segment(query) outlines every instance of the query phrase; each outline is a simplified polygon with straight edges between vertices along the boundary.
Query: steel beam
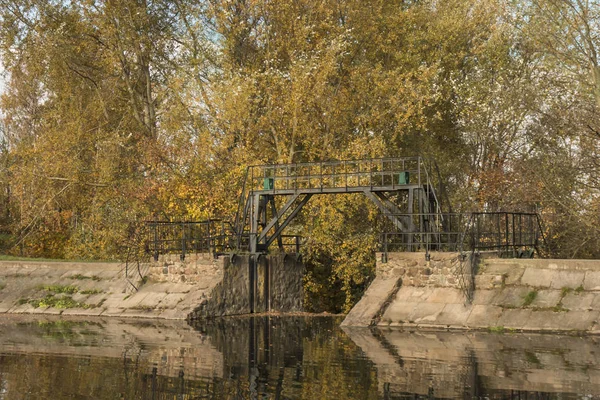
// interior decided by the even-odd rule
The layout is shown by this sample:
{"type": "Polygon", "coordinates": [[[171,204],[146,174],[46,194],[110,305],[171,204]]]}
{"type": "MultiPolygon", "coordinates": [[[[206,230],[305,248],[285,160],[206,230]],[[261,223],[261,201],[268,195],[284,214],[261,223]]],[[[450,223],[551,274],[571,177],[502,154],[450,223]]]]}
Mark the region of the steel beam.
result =
{"type": "Polygon", "coordinates": [[[295,217],[303,207],[310,199],[312,196],[312,194],[306,194],[300,201],[300,202],[286,218],[275,231],[273,235],[269,237],[267,237],[266,246],[268,248],[275,238],[279,237],[283,231],[295,217]]]}
{"type": "Polygon", "coordinates": [[[389,218],[392,222],[402,230],[407,231],[402,221],[391,213],[390,212],[382,200],[378,197],[368,190],[364,190],[363,192],[366,196],[368,198],[381,210],[383,214],[389,218]]]}
{"type": "Polygon", "coordinates": [[[279,221],[288,210],[298,198],[301,194],[293,194],[284,205],[278,213],[275,209],[274,200],[272,205],[274,212],[274,216],[269,222],[263,229],[261,233],[258,237],[258,242],[264,240],[270,230],[274,227],[278,230],[279,221]]]}

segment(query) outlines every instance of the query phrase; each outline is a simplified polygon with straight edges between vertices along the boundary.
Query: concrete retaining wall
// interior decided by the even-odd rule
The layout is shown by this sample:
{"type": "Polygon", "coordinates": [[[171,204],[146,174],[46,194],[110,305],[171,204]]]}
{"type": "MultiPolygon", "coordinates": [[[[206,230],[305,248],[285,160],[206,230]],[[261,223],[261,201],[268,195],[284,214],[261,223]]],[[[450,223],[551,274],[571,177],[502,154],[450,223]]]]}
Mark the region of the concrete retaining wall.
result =
{"type": "Polygon", "coordinates": [[[279,312],[291,312],[302,311],[303,290],[302,281],[305,270],[303,263],[297,259],[296,254],[276,254],[259,257],[246,255],[235,256],[232,260],[225,258],[224,267],[224,278],[212,291],[210,297],[198,305],[189,318],[194,319],[219,316],[261,313],[272,311],[279,312]]]}
{"type": "Polygon", "coordinates": [[[600,261],[588,260],[500,259],[496,258],[484,258],[478,261],[478,268],[474,277],[474,291],[471,303],[468,299],[470,261],[461,262],[457,254],[443,253],[432,253],[430,262],[425,261],[424,254],[396,253],[388,255],[388,263],[378,262],[376,278],[363,298],[349,314],[342,325],[349,326],[366,326],[370,325],[443,329],[477,329],[539,331],[580,331],[600,334],[600,261]],[[436,277],[438,270],[445,278],[436,277]]]}
{"type": "Polygon", "coordinates": [[[250,274],[250,256],[236,256],[232,262],[229,256],[222,256],[215,259],[211,254],[189,254],[183,262],[176,256],[166,255],[159,258],[158,262],[129,266],[117,263],[9,261],[0,262],[0,313],[133,317],[146,318],[179,319],[244,314],[252,312],[279,311],[283,312],[300,311],[303,297],[302,282],[305,267],[292,255],[276,255],[262,256],[257,265],[256,274],[250,274]]]}

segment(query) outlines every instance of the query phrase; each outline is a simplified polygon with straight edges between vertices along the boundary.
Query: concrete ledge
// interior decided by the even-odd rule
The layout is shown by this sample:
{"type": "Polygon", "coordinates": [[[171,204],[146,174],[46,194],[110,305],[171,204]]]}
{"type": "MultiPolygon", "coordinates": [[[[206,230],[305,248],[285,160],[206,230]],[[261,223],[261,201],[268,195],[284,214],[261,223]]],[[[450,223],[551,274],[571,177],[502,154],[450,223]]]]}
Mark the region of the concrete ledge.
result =
{"type": "MultiPolygon", "coordinates": [[[[553,260],[484,258],[478,268],[472,302],[467,299],[467,288],[460,286],[466,268],[456,253],[431,253],[431,261],[427,263],[421,253],[395,253],[388,256],[388,263],[378,264],[378,280],[382,275],[388,279],[393,276],[403,283],[386,308],[378,311],[383,315],[377,326],[453,329],[521,330],[531,332],[568,332],[572,331],[593,333],[600,331],[600,261],[590,260],[553,260]],[[429,279],[437,274],[445,275],[445,279],[429,279]]],[[[371,316],[376,315],[383,295],[378,285],[372,285],[360,302],[360,309],[369,309],[368,313],[361,314],[361,318],[346,318],[344,325],[368,326],[373,323],[371,316]]]]}

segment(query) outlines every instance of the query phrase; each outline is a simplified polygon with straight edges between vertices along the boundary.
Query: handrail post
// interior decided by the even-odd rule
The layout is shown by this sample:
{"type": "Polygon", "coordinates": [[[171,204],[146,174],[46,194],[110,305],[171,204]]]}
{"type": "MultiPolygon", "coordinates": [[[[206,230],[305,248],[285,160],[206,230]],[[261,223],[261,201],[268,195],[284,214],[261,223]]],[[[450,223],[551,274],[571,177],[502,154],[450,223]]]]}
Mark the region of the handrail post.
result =
{"type": "Polygon", "coordinates": [[[387,233],[385,233],[383,234],[384,242],[384,262],[387,262],[388,256],[388,237],[387,233]]]}
{"type": "Polygon", "coordinates": [[[348,174],[347,163],[344,159],[343,164],[344,168],[345,184],[346,192],[348,189],[348,174]]]}
{"type": "Polygon", "coordinates": [[[186,252],[186,245],[185,240],[186,242],[185,229],[185,224],[186,223],[182,222],[181,227],[182,234],[181,238],[182,242],[182,251],[180,257],[180,258],[182,262],[185,258],[186,252]]]}
{"type": "Polygon", "coordinates": [[[320,165],[320,185],[321,193],[323,190],[324,183],[323,180],[323,163],[321,160],[320,165]]]}
{"type": "Polygon", "coordinates": [[[156,262],[158,261],[159,254],[158,247],[158,225],[155,223],[154,225],[153,223],[154,242],[154,253],[153,255],[156,262]]]}
{"type": "Polygon", "coordinates": [[[509,250],[509,231],[508,218],[508,214],[506,213],[504,213],[505,219],[505,240],[506,252],[506,256],[508,256],[509,250]]]}
{"type": "Polygon", "coordinates": [[[371,158],[370,162],[369,169],[370,176],[369,174],[370,180],[370,185],[371,191],[373,188],[373,162],[371,158]]]}
{"type": "Polygon", "coordinates": [[[515,234],[516,236],[515,227],[515,214],[513,213],[511,213],[512,221],[512,240],[513,252],[513,256],[515,255],[516,249],[516,239],[515,234]]]}

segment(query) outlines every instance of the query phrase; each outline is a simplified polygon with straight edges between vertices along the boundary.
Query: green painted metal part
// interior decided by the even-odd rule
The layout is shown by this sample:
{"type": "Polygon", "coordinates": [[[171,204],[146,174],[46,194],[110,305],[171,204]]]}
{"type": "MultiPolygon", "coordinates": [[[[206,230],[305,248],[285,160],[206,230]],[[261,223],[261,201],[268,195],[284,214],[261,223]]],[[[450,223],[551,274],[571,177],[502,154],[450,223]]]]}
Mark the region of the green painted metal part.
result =
{"type": "Polygon", "coordinates": [[[273,190],[274,188],[274,178],[264,178],[264,182],[263,184],[264,190],[273,190]]]}
{"type": "Polygon", "coordinates": [[[398,184],[401,185],[408,185],[410,181],[410,174],[408,171],[404,171],[399,174],[399,179],[398,184]]]}

